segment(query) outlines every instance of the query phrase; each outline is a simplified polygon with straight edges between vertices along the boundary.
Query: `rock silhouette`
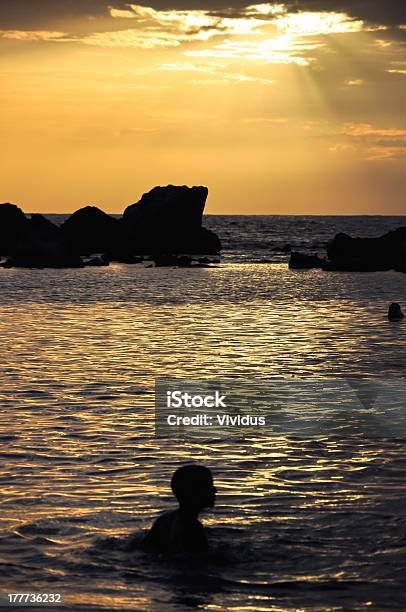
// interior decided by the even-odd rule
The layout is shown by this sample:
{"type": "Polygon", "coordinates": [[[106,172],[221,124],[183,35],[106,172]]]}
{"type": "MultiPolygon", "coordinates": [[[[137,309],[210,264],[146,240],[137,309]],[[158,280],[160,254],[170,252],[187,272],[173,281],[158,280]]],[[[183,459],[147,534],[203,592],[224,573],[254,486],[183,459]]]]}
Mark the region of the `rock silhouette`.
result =
{"type": "Polygon", "coordinates": [[[47,267],[57,268],[70,267],[83,267],[83,263],[80,257],[73,253],[63,239],[60,228],[40,214],[32,214],[30,220],[24,216],[24,221],[21,222],[20,229],[12,244],[9,244],[7,249],[9,257],[3,265],[5,267],[42,268],[47,267]]]}
{"type": "Polygon", "coordinates": [[[326,271],[367,272],[394,270],[401,272],[406,272],[406,227],[400,227],[379,237],[373,238],[354,238],[344,233],[338,233],[327,245],[327,260],[316,256],[311,256],[300,253],[292,252],[289,265],[292,269],[321,268],[326,271]]]}
{"type": "Polygon", "coordinates": [[[132,237],[140,254],[150,253],[155,254],[217,254],[221,249],[221,244],[216,234],[207,229],[202,227],[202,218],[208,191],[206,187],[198,186],[193,187],[169,185],[165,187],[156,187],[146,194],[136,203],[126,208],[123,215],[123,223],[127,231],[132,237]]]}
{"type": "Polygon", "coordinates": [[[41,215],[33,214],[29,220],[20,208],[12,204],[0,204],[0,256],[10,256],[2,267],[75,267],[107,265],[109,261],[128,263],[139,263],[146,257],[153,260],[157,258],[158,265],[186,265],[186,259],[182,256],[219,254],[222,246],[217,235],[202,226],[203,213],[208,191],[206,187],[169,186],[165,187],[156,187],[142,196],[140,201],[126,208],[121,218],[114,218],[95,206],[86,206],[76,211],[59,227],[41,215]],[[95,254],[102,255],[102,258],[87,258],[95,254]]]}
{"type": "Polygon", "coordinates": [[[292,250],[291,256],[289,262],[289,269],[303,269],[322,268],[325,262],[325,259],[321,258],[316,254],[312,255],[308,255],[293,251],[292,250]]]}
{"type": "Polygon", "coordinates": [[[388,309],[388,319],[391,321],[399,321],[403,319],[404,315],[399,304],[400,303],[391,303],[388,309]]]}
{"type": "Polygon", "coordinates": [[[202,224],[203,213],[208,193],[207,187],[197,186],[192,187],[169,185],[165,187],[155,187],[150,191],[144,194],[138,202],[127,207],[123,214],[123,219],[126,223],[131,224],[135,227],[138,225],[147,228],[155,229],[159,227],[181,228],[191,230],[200,228],[202,224]]]}
{"type": "Polygon", "coordinates": [[[344,233],[339,233],[328,243],[327,248],[328,261],[322,268],[326,270],[345,271],[381,271],[393,269],[406,270],[406,227],[401,227],[376,238],[354,238],[344,233]]]}
{"type": "Polygon", "coordinates": [[[11,252],[26,230],[26,228],[28,221],[22,210],[15,205],[8,203],[0,204],[0,255],[7,255],[11,252]]]}
{"type": "Polygon", "coordinates": [[[109,251],[120,244],[120,222],[95,206],[86,206],[74,212],[61,226],[61,230],[63,238],[74,252],[80,255],[88,255],[94,253],[103,253],[109,251]]]}
{"type": "Polygon", "coordinates": [[[20,255],[7,258],[7,260],[0,265],[5,268],[10,268],[14,267],[19,268],[36,268],[40,269],[45,268],[82,268],[86,265],[79,256],[72,255],[58,256],[34,255],[20,255]]]}

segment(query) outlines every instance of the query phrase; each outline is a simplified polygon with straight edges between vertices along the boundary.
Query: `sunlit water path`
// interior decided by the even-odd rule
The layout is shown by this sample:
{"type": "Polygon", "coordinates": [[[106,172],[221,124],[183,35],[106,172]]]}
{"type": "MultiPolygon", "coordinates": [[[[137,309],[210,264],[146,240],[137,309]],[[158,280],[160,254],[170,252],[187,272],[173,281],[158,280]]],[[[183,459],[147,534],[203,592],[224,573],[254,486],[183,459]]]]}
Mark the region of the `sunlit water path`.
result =
{"type": "Polygon", "coordinates": [[[288,271],[286,264],[264,265],[227,264],[209,269],[144,269],[137,266],[115,265],[100,269],[66,270],[0,270],[0,327],[1,333],[0,380],[1,588],[65,592],[69,609],[172,610],[287,610],[406,609],[403,587],[406,553],[406,444],[399,437],[342,436],[332,423],[329,433],[309,438],[259,435],[236,439],[208,439],[197,445],[153,438],[153,394],[155,377],[165,374],[189,378],[240,377],[317,377],[362,376],[396,381],[405,374],[406,323],[390,324],[385,317],[389,301],[406,302],[405,276],[397,273],[349,274],[288,271]],[[169,561],[118,550],[127,534],[147,528],[156,513],[172,504],[168,481],[180,462],[198,459],[212,468],[219,491],[216,511],[204,517],[214,549],[210,559],[169,561]]]}

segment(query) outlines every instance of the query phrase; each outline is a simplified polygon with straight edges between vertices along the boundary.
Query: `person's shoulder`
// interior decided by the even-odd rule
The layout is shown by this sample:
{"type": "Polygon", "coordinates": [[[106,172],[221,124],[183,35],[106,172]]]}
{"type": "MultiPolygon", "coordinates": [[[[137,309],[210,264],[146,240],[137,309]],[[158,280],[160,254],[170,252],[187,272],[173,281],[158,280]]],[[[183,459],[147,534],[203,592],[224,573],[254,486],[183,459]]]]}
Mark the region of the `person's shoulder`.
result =
{"type": "Polygon", "coordinates": [[[153,527],[161,528],[162,527],[163,528],[173,523],[173,521],[177,519],[178,514],[178,510],[171,510],[163,513],[159,515],[156,519],[153,524],[153,527]]]}
{"type": "Polygon", "coordinates": [[[177,513],[176,509],[171,511],[168,511],[160,515],[154,522],[152,526],[142,541],[141,546],[144,550],[151,550],[162,551],[166,549],[170,535],[173,530],[173,525],[176,523],[177,513]]]}

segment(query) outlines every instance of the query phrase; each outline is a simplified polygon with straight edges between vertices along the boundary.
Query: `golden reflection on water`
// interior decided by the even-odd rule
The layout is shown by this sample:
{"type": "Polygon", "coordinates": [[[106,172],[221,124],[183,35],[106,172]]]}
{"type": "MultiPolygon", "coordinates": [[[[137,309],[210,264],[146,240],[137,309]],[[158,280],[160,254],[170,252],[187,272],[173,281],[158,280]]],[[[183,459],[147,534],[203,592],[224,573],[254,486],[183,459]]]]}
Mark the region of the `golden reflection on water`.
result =
{"type": "MultiPolygon", "coordinates": [[[[395,531],[404,526],[405,448],[401,441],[347,438],[338,429],[310,440],[273,435],[203,440],[197,444],[153,438],[153,380],[163,375],[197,378],[335,377],[341,374],[395,377],[402,372],[405,326],[392,327],[385,319],[387,298],[400,290],[397,277],[377,275],[374,280],[361,275],[296,275],[280,266],[231,266],[210,270],[137,270],[127,266],[113,266],[102,271],[16,273],[5,282],[0,310],[1,356],[0,420],[2,513],[0,523],[21,566],[34,547],[39,557],[30,556],[38,586],[51,575],[58,576],[70,602],[128,609],[158,610],[160,601],[182,611],[185,595],[167,567],[149,567],[130,580],[132,560],[117,560],[110,551],[99,552],[95,561],[89,553],[98,538],[122,538],[149,525],[155,514],[173,503],[168,483],[173,470],[183,461],[198,460],[212,467],[219,492],[217,510],[204,518],[221,547],[236,546],[228,562],[200,571],[207,583],[198,606],[205,610],[232,610],[282,610],[283,595],[261,591],[261,583],[378,579],[385,564],[373,565],[373,551],[392,544],[395,531]],[[112,554],[118,565],[102,572],[112,554]],[[35,538],[45,538],[36,550],[35,538]]],[[[15,581],[20,587],[28,577],[22,568],[15,581]]],[[[391,557],[396,579],[398,558],[391,557]]]]}

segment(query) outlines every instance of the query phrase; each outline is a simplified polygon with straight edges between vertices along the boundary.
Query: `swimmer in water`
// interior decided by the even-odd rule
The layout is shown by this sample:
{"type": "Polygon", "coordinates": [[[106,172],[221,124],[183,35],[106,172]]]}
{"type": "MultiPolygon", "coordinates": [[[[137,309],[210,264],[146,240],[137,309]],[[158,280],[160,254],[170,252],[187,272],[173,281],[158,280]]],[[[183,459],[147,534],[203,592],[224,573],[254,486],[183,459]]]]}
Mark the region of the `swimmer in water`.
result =
{"type": "Polygon", "coordinates": [[[214,507],[216,490],[214,486],[211,471],[206,467],[199,465],[185,465],[176,470],[171,479],[171,488],[179,503],[179,508],[165,513],[159,516],[140,544],[141,548],[146,551],[166,553],[187,553],[206,552],[209,548],[208,543],[204,529],[198,518],[199,513],[205,508],[214,507]]]}
{"type": "Polygon", "coordinates": [[[398,321],[404,318],[400,305],[397,303],[393,303],[389,305],[388,314],[388,319],[391,321],[398,321]]]}

